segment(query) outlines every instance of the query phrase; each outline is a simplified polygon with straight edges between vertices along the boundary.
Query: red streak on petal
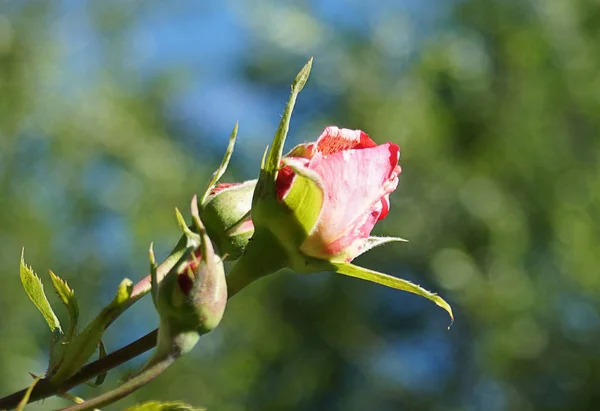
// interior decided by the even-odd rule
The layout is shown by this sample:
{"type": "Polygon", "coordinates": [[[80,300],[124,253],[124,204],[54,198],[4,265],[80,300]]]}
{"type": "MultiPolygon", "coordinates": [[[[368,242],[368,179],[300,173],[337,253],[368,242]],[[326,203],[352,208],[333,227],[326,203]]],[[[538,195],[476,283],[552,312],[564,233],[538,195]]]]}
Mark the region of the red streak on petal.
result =
{"type": "Polygon", "coordinates": [[[342,151],[353,149],[360,149],[376,147],[377,145],[367,134],[359,130],[341,129],[331,126],[326,128],[317,141],[317,150],[324,155],[328,155],[342,151]]]}
{"type": "Polygon", "coordinates": [[[360,140],[358,145],[353,148],[358,149],[360,149],[376,147],[377,145],[369,136],[369,135],[362,131],[360,131],[360,140]]]}
{"type": "Polygon", "coordinates": [[[234,186],[240,185],[242,183],[221,183],[216,186],[212,188],[209,194],[209,195],[213,195],[218,193],[222,191],[227,188],[234,186]]]}
{"type": "Polygon", "coordinates": [[[390,206],[389,198],[388,194],[381,199],[381,203],[382,207],[381,212],[378,217],[377,221],[383,220],[388,214],[390,206]]]}
{"type": "Polygon", "coordinates": [[[281,201],[289,190],[292,184],[294,177],[294,173],[291,167],[286,166],[279,170],[277,177],[276,184],[276,191],[278,199],[281,201]]]}

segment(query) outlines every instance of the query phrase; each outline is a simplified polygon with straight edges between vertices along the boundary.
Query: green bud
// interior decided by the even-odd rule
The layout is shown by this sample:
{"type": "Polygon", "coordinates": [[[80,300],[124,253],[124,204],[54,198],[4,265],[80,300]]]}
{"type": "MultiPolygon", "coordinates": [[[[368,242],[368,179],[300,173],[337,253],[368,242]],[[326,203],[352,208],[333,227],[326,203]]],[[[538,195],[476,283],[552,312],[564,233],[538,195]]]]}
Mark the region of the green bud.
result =
{"type": "Polygon", "coordinates": [[[219,324],[223,315],[227,299],[227,289],[222,261],[217,255],[207,256],[200,256],[199,250],[192,253],[188,253],[186,257],[173,271],[168,274],[160,284],[157,301],[157,308],[161,317],[161,322],[165,320],[176,324],[178,330],[194,330],[201,334],[209,332],[219,324]]]}
{"type": "Polygon", "coordinates": [[[251,180],[242,183],[224,184],[219,184],[212,190],[200,212],[208,234],[214,243],[220,254],[230,260],[237,260],[242,254],[254,232],[254,226],[250,217],[253,195],[257,180],[251,180]]]}
{"type": "MultiPolygon", "coordinates": [[[[163,358],[166,354],[180,356],[192,349],[199,337],[217,327],[223,316],[227,300],[227,287],[222,259],[214,250],[212,243],[198,215],[197,200],[195,196],[192,205],[193,228],[198,234],[189,231],[188,235],[196,239],[190,238],[189,244],[196,244],[199,238],[200,246],[190,245],[177,263],[158,285],[154,275],[152,287],[157,287],[155,304],[160,316],[160,322],[157,348],[155,358],[163,358]]],[[[178,220],[182,218],[178,212],[178,220]]]]}

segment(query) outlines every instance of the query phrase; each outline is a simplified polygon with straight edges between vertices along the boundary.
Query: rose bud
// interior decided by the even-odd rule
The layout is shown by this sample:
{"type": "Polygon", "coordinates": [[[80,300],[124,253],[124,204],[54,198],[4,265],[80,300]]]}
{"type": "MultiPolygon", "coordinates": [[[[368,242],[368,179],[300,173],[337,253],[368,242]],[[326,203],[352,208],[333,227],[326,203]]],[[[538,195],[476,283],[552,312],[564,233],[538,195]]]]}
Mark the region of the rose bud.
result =
{"type": "Polygon", "coordinates": [[[349,262],[359,254],[379,245],[394,241],[407,241],[392,237],[369,237],[375,224],[387,216],[390,207],[389,195],[396,189],[401,168],[398,164],[400,148],[394,143],[377,144],[363,131],[327,127],[316,142],[299,145],[282,159],[283,149],[296,99],[308,79],[312,64],[312,58],[300,71],[292,84],[290,97],[272,143],[262,159],[259,178],[254,193],[252,205],[252,217],[254,233],[243,254],[227,277],[229,296],[234,294],[259,278],[284,268],[289,268],[302,273],[329,271],[421,295],[445,309],[452,318],[452,309],[442,298],[408,281],[354,265],[349,262]]]}
{"type": "Polygon", "coordinates": [[[160,321],[157,352],[159,357],[164,352],[171,351],[175,347],[179,354],[189,351],[196,343],[200,335],[207,333],[217,327],[223,316],[227,300],[227,287],[222,259],[214,250],[213,246],[197,214],[193,212],[195,223],[195,228],[200,234],[194,233],[186,227],[179,213],[180,224],[188,236],[197,238],[200,244],[196,249],[190,247],[179,261],[158,285],[153,279],[153,287],[157,287],[157,292],[153,296],[157,310],[160,316],[160,321]]]}
{"type": "MultiPolygon", "coordinates": [[[[350,261],[362,252],[367,244],[370,234],[376,223],[386,217],[390,207],[389,194],[396,189],[401,168],[398,164],[400,149],[396,144],[388,143],[378,145],[364,132],[357,130],[340,129],[336,127],[327,127],[316,142],[300,145],[287,154],[283,162],[289,164],[280,169],[276,181],[276,194],[279,201],[287,206],[292,214],[302,215],[306,209],[316,206],[306,202],[311,199],[307,196],[298,201],[296,197],[287,201],[295,183],[302,184],[295,171],[312,175],[322,192],[322,200],[319,211],[311,225],[307,227],[307,235],[298,249],[307,256],[330,261],[350,261]]],[[[285,237],[285,227],[277,225],[270,228],[278,236],[285,237]]]]}
{"type": "Polygon", "coordinates": [[[258,278],[286,267],[304,273],[331,271],[417,294],[429,299],[444,309],[452,316],[452,309],[442,298],[408,281],[350,264],[355,257],[372,248],[393,241],[407,241],[396,237],[375,237],[369,236],[376,223],[387,216],[390,206],[389,195],[396,189],[401,168],[398,164],[401,149],[394,143],[377,144],[363,131],[327,127],[316,142],[299,145],[280,160],[281,167],[271,174],[263,169],[255,194],[252,212],[255,234],[245,253],[228,277],[230,293],[234,293],[258,278]]]}
{"type": "Polygon", "coordinates": [[[240,257],[254,231],[254,227],[249,213],[252,205],[252,197],[256,184],[256,180],[252,180],[241,183],[229,183],[219,184],[211,190],[200,213],[208,234],[214,243],[220,254],[230,260],[234,260],[240,257]]]}

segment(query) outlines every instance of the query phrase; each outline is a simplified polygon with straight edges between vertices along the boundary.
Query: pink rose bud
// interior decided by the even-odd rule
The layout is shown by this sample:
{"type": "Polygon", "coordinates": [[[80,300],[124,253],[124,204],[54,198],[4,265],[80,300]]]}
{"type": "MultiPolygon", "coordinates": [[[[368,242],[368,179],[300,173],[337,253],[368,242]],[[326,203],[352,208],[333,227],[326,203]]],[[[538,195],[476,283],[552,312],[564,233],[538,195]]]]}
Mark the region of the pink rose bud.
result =
{"type": "MultiPolygon", "coordinates": [[[[396,189],[401,168],[398,164],[400,149],[396,144],[388,143],[378,145],[365,133],[359,130],[340,129],[336,127],[327,127],[316,142],[298,146],[285,156],[284,162],[294,166],[287,165],[278,172],[276,183],[276,193],[278,200],[292,208],[295,215],[303,215],[304,209],[313,206],[307,201],[286,201],[288,195],[298,179],[297,172],[313,176],[323,192],[321,207],[316,220],[308,230],[307,236],[300,246],[300,251],[307,256],[330,261],[350,261],[359,254],[364,247],[375,224],[387,216],[389,208],[389,194],[396,189]]],[[[274,230],[285,230],[284,226],[274,230]]]]}
{"type": "Polygon", "coordinates": [[[254,226],[249,214],[252,204],[252,197],[256,184],[256,180],[252,180],[241,183],[226,183],[220,184],[213,188],[200,212],[208,234],[214,243],[220,255],[225,256],[232,261],[239,258],[254,233],[254,226]]]}
{"type": "Polygon", "coordinates": [[[194,251],[186,254],[180,261],[165,277],[159,285],[157,300],[157,309],[161,317],[161,323],[164,329],[182,331],[194,331],[201,334],[211,331],[219,324],[223,316],[227,300],[227,288],[222,260],[214,251],[210,242],[203,245],[205,252],[204,256],[200,247],[194,251]]]}
{"type": "Polygon", "coordinates": [[[400,148],[391,142],[378,145],[363,131],[327,127],[316,142],[299,145],[283,158],[282,153],[296,99],[308,79],[312,64],[312,58],[298,74],[292,84],[292,90],[270,148],[266,150],[261,163],[259,178],[253,195],[252,214],[254,233],[243,254],[227,277],[229,295],[234,294],[259,278],[284,268],[289,268],[302,273],[330,271],[420,295],[434,302],[452,315],[451,307],[440,297],[408,281],[354,265],[350,263],[356,256],[377,246],[396,241],[407,241],[397,237],[371,237],[370,234],[377,221],[384,219],[389,211],[389,195],[396,189],[401,168],[398,164],[400,148]]]}

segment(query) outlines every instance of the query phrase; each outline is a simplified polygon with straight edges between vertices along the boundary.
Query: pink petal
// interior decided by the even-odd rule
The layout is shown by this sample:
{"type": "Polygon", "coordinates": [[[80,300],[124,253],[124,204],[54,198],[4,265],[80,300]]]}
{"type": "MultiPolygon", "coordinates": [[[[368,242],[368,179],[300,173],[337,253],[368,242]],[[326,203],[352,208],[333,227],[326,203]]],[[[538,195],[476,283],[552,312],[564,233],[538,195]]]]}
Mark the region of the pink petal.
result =
{"type": "Polygon", "coordinates": [[[340,129],[334,126],[328,126],[318,139],[316,144],[318,152],[327,155],[351,149],[360,149],[376,147],[377,145],[367,134],[360,130],[340,129]]]}
{"type": "Polygon", "coordinates": [[[303,251],[312,256],[324,258],[342,254],[349,259],[344,250],[359,241],[363,241],[368,237],[376,222],[385,217],[389,208],[388,195],[397,187],[399,168],[397,164],[399,156],[399,148],[396,144],[387,143],[371,148],[346,150],[329,155],[316,154],[309,164],[309,168],[315,170],[321,177],[325,192],[325,200],[323,213],[315,230],[303,245],[303,251]]]}
{"type": "Polygon", "coordinates": [[[371,212],[366,214],[359,219],[350,231],[337,240],[327,245],[326,250],[329,253],[338,256],[345,261],[351,261],[354,257],[360,253],[376,222],[383,219],[382,215],[383,201],[375,204],[371,212]]]}

